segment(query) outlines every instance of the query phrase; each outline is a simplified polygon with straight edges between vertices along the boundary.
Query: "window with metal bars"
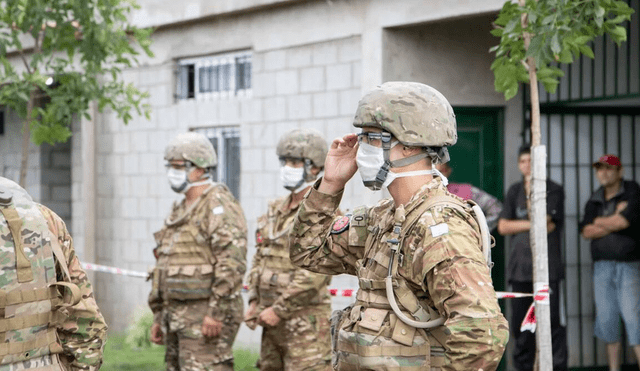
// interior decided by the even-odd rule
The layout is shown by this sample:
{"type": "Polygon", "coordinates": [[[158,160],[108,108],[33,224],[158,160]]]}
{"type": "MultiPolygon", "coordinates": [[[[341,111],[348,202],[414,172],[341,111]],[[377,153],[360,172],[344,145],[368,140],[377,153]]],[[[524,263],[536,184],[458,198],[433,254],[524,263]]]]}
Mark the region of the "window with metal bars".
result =
{"type": "Polygon", "coordinates": [[[251,70],[252,64],[250,51],[195,58],[183,59],[178,62],[176,94],[176,99],[212,99],[251,95],[251,70]]]}
{"type": "Polygon", "coordinates": [[[237,199],[240,197],[240,137],[240,129],[236,126],[226,126],[224,127],[198,128],[193,130],[203,134],[211,141],[215,149],[218,160],[218,165],[212,171],[212,177],[214,181],[226,184],[237,199]]]}

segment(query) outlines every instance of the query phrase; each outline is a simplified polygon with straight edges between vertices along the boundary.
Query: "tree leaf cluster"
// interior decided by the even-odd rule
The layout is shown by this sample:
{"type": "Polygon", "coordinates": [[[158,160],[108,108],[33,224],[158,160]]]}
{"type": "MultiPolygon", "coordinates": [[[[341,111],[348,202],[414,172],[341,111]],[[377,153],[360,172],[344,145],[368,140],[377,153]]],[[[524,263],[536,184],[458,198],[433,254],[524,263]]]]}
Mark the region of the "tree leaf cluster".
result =
{"type": "Polygon", "coordinates": [[[570,64],[581,55],[594,58],[591,42],[597,37],[607,33],[617,45],[627,39],[626,28],[622,25],[629,20],[634,11],[625,1],[612,0],[527,0],[522,7],[516,2],[509,0],[504,4],[494,24],[495,28],[490,32],[495,36],[500,38],[500,43],[489,50],[496,53],[496,57],[491,67],[495,76],[495,90],[503,93],[508,101],[518,93],[519,82],[529,83],[529,74],[526,63],[528,57],[535,58],[538,79],[549,93],[554,93],[564,72],[557,65],[562,64],[570,64]],[[525,49],[525,36],[527,32],[531,37],[529,47],[525,49]],[[526,19],[526,29],[522,25],[522,19],[526,19]]]}
{"type": "Polygon", "coordinates": [[[121,81],[122,70],[137,65],[141,53],[152,56],[150,36],[152,29],[140,29],[130,24],[127,18],[131,11],[139,6],[132,0],[0,0],[0,104],[12,108],[22,119],[29,120],[32,141],[37,144],[63,142],[71,136],[70,128],[73,118],[82,115],[89,118],[89,103],[96,100],[100,111],[108,107],[126,124],[132,119],[132,110],[149,117],[150,107],[145,101],[149,94],[121,81]],[[34,96],[37,102],[28,118],[28,103],[34,96]]]}

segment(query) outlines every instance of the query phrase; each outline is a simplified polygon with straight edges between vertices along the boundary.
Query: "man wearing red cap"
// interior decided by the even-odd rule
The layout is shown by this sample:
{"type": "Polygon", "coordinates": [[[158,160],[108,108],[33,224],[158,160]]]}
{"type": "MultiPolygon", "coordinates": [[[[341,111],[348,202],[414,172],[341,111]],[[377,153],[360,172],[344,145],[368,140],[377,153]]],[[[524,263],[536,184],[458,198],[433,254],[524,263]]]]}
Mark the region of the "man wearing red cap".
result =
{"type": "Polygon", "coordinates": [[[596,310],[595,329],[595,336],[607,343],[607,352],[610,370],[620,371],[620,315],[624,321],[629,344],[633,347],[637,359],[640,359],[640,186],[634,181],[623,180],[623,168],[620,160],[617,156],[608,154],[601,157],[593,165],[601,187],[595,191],[585,206],[584,218],[580,224],[582,236],[591,240],[591,250],[594,267],[593,273],[596,310]]]}

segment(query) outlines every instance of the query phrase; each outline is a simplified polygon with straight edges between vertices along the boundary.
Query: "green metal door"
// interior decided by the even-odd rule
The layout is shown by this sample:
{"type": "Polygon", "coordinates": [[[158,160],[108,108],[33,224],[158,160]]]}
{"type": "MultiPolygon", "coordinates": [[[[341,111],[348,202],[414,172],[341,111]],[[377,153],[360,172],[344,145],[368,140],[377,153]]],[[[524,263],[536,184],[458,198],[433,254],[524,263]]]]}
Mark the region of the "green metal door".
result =
{"type": "MultiPolygon", "coordinates": [[[[455,107],[455,111],[458,128],[458,142],[450,148],[451,166],[454,170],[449,181],[459,183],[468,183],[480,188],[502,200],[503,192],[503,109],[499,107],[482,108],[470,107],[455,107]]],[[[492,273],[495,290],[504,290],[505,286],[504,271],[504,245],[501,238],[492,252],[492,256],[495,263],[492,273]]],[[[495,232],[494,237],[499,238],[495,232]]]]}
{"type": "MultiPolygon", "coordinates": [[[[476,107],[454,107],[458,129],[458,139],[457,144],[449,148],[451,160],[450,165],[453,171],[450,177],[450,182],[461,183],[469,183],[503,200],[503,109],[499,107],[480,108],[476,107]]],[[[495,264],[492,270],[492,278],[496,291],[505,291],[505,251],[503,239],[494,230],[493,234],[496,239],[496,245],[492,250],[492,258],[495,264]]],[[[507,353],[505,354],[498,370],[505,370],[507,353]]],[[[503,313],[505,313],[505,301],[500,302],[503,313]]]]}

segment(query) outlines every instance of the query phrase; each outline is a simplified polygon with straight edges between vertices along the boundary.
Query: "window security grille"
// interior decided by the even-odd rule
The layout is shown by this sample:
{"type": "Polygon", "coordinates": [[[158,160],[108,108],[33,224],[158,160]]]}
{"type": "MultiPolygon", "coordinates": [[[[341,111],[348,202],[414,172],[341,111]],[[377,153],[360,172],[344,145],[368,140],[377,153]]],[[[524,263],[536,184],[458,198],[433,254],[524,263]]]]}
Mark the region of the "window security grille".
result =
{"type": "Polygon", "coordinates": [[[229,126],[225,127],[201,128],[193,130],[203,134],[211,141],[216,151],[218,161],[218,165],[212,172],[212,177],[214,181],[226,184],[234,195],[238,200],[240,195],[240,166],[241,162],[240,143],[240,129],[236,126],[229,126]]]}
{"type": "Polygon", "coordinates": [[[194,98],[200,100],[249,96],[251,92],[251,70],[252,64],[250,52],[242,52],[222,55],[185,59],[178,61],[177,78],[177,90],[176,95],[177,99],[187,99],[194,98]]]}

